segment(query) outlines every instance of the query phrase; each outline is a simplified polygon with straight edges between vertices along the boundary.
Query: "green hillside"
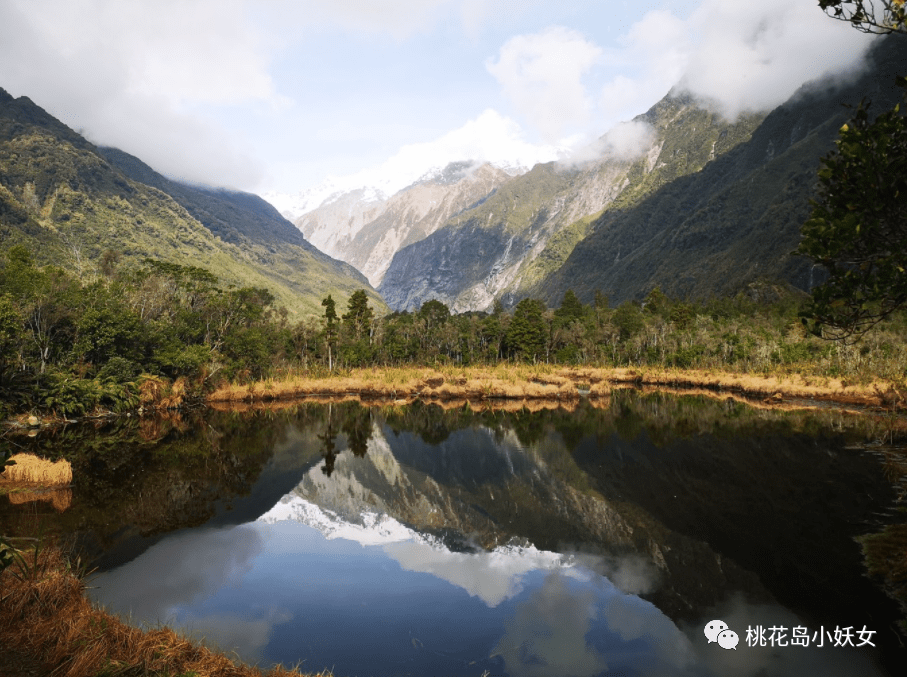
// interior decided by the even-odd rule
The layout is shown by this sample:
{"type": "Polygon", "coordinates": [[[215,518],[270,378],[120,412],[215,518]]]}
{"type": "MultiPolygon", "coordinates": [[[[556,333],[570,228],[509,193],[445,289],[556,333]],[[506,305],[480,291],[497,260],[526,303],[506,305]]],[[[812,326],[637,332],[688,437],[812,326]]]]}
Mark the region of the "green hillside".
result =
{"type": "Polygon", "coordinates": [[[367,289],[377,309],[386,307],[362,275],[352,268],[317,251],[263,200],[248,194],[189,187],[167,180],[133,157],[112,149],[99,149],[41,109],[25,96],[15,99],[0,89],[0,246],[4,250],[18,243],[27,246],[39,264],[55,263],[84,278],[95,274],[97,263],[106,252],[115,253],[123,264],[137,264],[147,258],[210,269],[224,284],[240,287],[265,287],[295,317],[321,313],[320,300],[329,293],[344,302],[356,289],[367,289]]]}
{"type": "Polygon", "coordinates": [[[705,165],[701,171],[670,181],[634,205],[617,201],[590,224],[588,236],[578,244],[562,267],[526,292],[555,304],[569,288],[588,302],[599,289],[614,302],[642,298],[657,285],[669,296],[699,298],[735,293],[757,279],[783,280],[805,291],[823,275],[808,259],[790,256],[800,240],[800,227],[809,212],[809,199],[814,195],[820,158],[832,149],[839,129],[852,113],[845,105],[854,106],[865,97],[874,101],[876,111],[893,106],[901,97],[893,79],[902,73],[907,54],[903,40],[881,40],[862,76],[849,84],[833,83],[808,85],[765,118],[749,140],[705,165]]]}

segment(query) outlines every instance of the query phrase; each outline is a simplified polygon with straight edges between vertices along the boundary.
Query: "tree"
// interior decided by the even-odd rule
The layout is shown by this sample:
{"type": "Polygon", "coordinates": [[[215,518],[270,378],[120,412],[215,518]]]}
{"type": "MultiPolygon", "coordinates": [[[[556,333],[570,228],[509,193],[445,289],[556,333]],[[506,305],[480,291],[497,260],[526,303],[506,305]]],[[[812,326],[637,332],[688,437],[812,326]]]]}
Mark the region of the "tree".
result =
{"type": "Polygon", "coordinates": [[[555,320],[557,325],[564,326],[569,325],[572,321],[581,320],[586,314],[586,308],[579,299],[572,289],[568,289],[565,293],[559,308],[554,311],[555,320]]]}
{"type": "MultiPolygon", "coordinates": [[[[818,334],[824,326],[829,328],[831,338],[845,338],[860,334],[907,303],[907,120],[898,106],[871,121],[865,100],[858,108],[853,119],[842,127],[834,150],[823,159],[819,175],[820,188],[809,218],[802,227],[803,238],[795,253],[811,257],[829,271],[828,280],[812,290],[812,302],[804,312],[804,321],[818,334]]],[[[907,80],[899,79],[902,86],[907,85],[907,80]]]]}
{"type": "Polygon", "coordinates": [[[332,349],[336,344],[338,335],[336,305],[330,294],[326,298],[322,300],[322,306],[325,307],[325,338],[328,350],[328,362],[329,370],[333,369],[332,349]]]}
{"type": "Polygon", "coordinates": [[[538,300],[528,298],[521,301],[515,308],[513,318],[508,326],[505,341],[509,349],[514,356],[529,361],[535,362],[545,355],[548,341],[548,328],[545,321],[544,314],[546,310],[544,303],[538,300]]]}
{"type": "Polygon", "coordinates": [[[348,304],[348,312],[343,315],[344,324],[349,330],[356,341],[362,339],[364,333],[370,333],[374,314],[368,303],[368,298],[365,290],[358,290],[351,295],[348,304]]]}
{"type": "Polygon", "coordinates": [[[907,7],[904,0],[819,0],[819,6],[830,16],[839,20],[849,22],[854,27],[863,32],[872,34],[907,33],[907,7]]]}

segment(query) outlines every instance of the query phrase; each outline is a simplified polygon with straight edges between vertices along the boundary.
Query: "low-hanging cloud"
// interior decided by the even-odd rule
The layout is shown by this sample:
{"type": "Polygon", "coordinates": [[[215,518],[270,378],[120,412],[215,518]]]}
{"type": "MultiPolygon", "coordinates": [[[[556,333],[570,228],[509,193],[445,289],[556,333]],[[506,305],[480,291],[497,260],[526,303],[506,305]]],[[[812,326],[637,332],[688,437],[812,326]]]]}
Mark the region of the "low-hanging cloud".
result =
{"type": "Polygon", "coordinates": [[[688,91],[731,119],[745,111],[766,111],[778,106],[793,95],[799,87],[808,81],[830,75],[845,76],[859,71],[873,39],[854,30],[845,23],[832,20],[821,11],[813,0],[766,0],[755,3],[744,0],[704,0],[687,19],[682,20],[663,10],[649,12],[622,37],[620,49],[606,54],[609,61],[636,63],[636,77],[618,74],[606,83],[601,94],[602,114],[611,120],[631,104],[640,112],[643,105],[653,103],[675,85],[678,91],[688,91]]]}
{"type": "Polygon", "coordinates": [[[3,87],[15,96],[25,95],[97,144],[117,146],[136,155],[169,176],[195,182],[244,187],[256,183],[263,171],[250,152],[239,146],[199,111],[205,106],[257,103],[276,108],[287,104],[276,92],[267,70],[268,58],[267,44],[246,19],[246,3],[241,0],[201,0],[191,3],[164,0],[154,3],[125,3],[103,0],[74,3],[63,0],[28,1],[11,0],[0,5],[0,61],[3,87]]]}
{"type": "Polygon", "coordinates": [[[496,59],[485,65],[500,84],[502,92],[529,127],[547,140],[574,147],[572,162],[595,150],[607,151],[608,142],[592,142],[606,130],[615,129],[613,149],[620,158],[641,150],[640,142],[642,127],[615,127],[640,115],[670,91],[691,93],[703,103],[731,120],[744,111],[767,111],[781,104],[808,81],[830,76],[844,78],[860,71],[873,39],[825,15],[812,0],[766,0],[756,3],[745,0],[705,0],[685,19],[666,9],[650,11],[627,29],[613,47],[603,48],[574,31],[555,26],[534,34],[517,36],[504,43],[496,59]]]}
{"type": "Polygon", "coordinates": [[[651,149],[655,137],[654,128],[643,120],[632,120],[619,123],[613,127],[601,137],[589,145],[572,150],[560,159],[561,164],[569,166],[577,166],[592,161],[599,161],[605,158],[621,161],[632,161],[651,149]]]}
{"type": "Polygon", "coordinates": [[[526,117],[548,142],[557,142],[573,124],[587,124],[592,108],[592,101],[583,82],[583,77],[600,59],[603,51],[576,31],[556,26],[535,34],[515,36],[502,46],[496,59],[486,62],[486,68],[499,82],[505,95],[522,115],[526,117]]]}
{"type": "Polygon", "coordinates": [[[691,32],[699,38],[686,59],[686,67],[680,82],[682,88],[717,104],[729,118],[747,110],[768,110],[784,102],[805,82],[830,75],[840,76],[856,72],[861,68],[864,56],[873,40],[843,22],[832,20],[819,10],[814,0],[766,0],[756,3],[740,0],[706,0],[689,20],[691,32]]]}

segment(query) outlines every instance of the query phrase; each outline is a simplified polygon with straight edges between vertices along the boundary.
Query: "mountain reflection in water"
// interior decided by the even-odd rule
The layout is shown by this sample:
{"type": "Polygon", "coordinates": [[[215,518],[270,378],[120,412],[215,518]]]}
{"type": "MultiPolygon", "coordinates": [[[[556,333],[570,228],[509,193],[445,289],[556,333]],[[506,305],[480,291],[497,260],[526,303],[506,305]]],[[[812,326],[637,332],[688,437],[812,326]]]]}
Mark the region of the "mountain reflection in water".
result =
{"type": "MultiPolygon", "coordinates": [[[[333,669],[334,674],[592,675],[886,675],[896,652],[898,607],[866,578],[857,537],[889,524],[896,493],[876,457],[853,447],[878,437],[874,420],[833,411],[817,413],[756,410],[739,403],[623,391],[598,408],[584,402],[577,411],[499,412],[429,406],[367,408],[354,403],[297,406],[278,412],[218,413],[124,453],[137,462],[125,481],[89,451],[74,451],[76,478],[72,507],[53,518],[60,530],[74,532],[103,566],[93,583],[96,599],[142,623],[172,622],[251,662],[302,664],[303,670],[333,669]],[[875,632],[872,648],[747,646],[747,627],[825,628],[865,626],[875,632]],[[707,642],[702,627],[719,618],[740,636],[735,651],[707,642]],[[98,492],[118,508],[121,523],[95,522],[98,492]]],[[[16,513],[10,505],[0,518],[15,524],[16,513]]]]}

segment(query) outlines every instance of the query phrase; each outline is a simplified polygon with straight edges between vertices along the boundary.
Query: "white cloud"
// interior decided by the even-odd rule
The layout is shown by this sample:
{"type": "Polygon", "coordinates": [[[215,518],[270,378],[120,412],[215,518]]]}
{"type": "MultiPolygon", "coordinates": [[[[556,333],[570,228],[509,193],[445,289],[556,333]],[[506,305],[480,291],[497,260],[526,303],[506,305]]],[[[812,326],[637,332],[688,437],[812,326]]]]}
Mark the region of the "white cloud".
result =
{"type": "Polygon", "coordinates": [[[570,150],[560,161],[567,165],[580,165],[587,162],[601,160],[604,156],[618,160],[633,160],[650,149],[654,136],[654,131],[650,125],[643,121],[632,120],[625,122],[618,123],[601,137],[588,145],[578,145],[570,150]]]}
{"type": "Polygon", "coordinates": [[[756,3],[745,0],[704,0],[685,21],[661,10],[647,13],[619,40],[619,49],[607,51],[607,63],[619,65],[618,72],[607,80],[600,93],[601,118],[611,124],[644,111],[676,85],[709,102],[730,118],[746,110],[768,110],[784,102],[804,83],[827,74],[848,73],[859,67],[872,41],[846,24],[829,19],[812,0],[766,0],[756,3]]]}
{"type": "Polygon", "coordinates": [[[193,181],[230,185],[255,184],[262,171],[223,131],[198,111],[209,105],[257,103],[275,108],[285,105],[267,72],[268,52],[264,39],[251,27],[243,0],[201,0],[191,3],[164,0],[154,3],[126,3],[104,0],[73,3],[66,0],[9,0],[0,9],[0,63],[3,85],[14,95],[23,94],[99,144],[120,146],[168,175],[193,181]]]}
{"type": "Polygon", "coordinates": [[[607,51],[606,61],[612,69],[620,71],[607,80],[599,93],[600,119],[610,125],[626,120],[644,111],[661,98],[675,85],[683,74],[690,45],[689,29],[685,22],[667,11],[657,10],[646,14],[618,39],[618,48],[607,51]]]}
{"type": "Polygon", "coordinates": [[[583,82],[583,77],[600,59],[602,50],[575,31],[555,26],[536,34],[515,36],[501,47],[497,59],[486,63],[487,70],[501,83],[504,94],[514,105],[542,134],[549,143],[559,140],[571,126],[587,124],[592,108],[592,101],[583,82]]]}
{"type": "Polygon", "coordinates": [[[832,20],[819,10],[813,0],[766,0],[756,3],[745,0],[705,0],[689,19],[690,32],[698,37],[695,48],[688,54],[682,82],[694,94],[716,101],[726,115],[733,117],[743,110],[766,110],[783,103],[805,82],[829,74],[838,74],[858,68],[872,40],[845,23],[832,20]]]}
{"type": "Polygon", "coordinates": [[[350,175],[328,177],[324,183],[332,185],[332,191],[349,190],[365,187],[378,188],[387,195],[391,195],[416,181],[430,170],[443,167],[450,162],[468,160],[493,163],[528,169],[538,163],[555,160],[565,150],[551,145],[536,145],[525,140],[523,131],[519,124],[492,109],[488,109],[463,125],[431,141],[405,145],[382,164],[350,175]]]}

